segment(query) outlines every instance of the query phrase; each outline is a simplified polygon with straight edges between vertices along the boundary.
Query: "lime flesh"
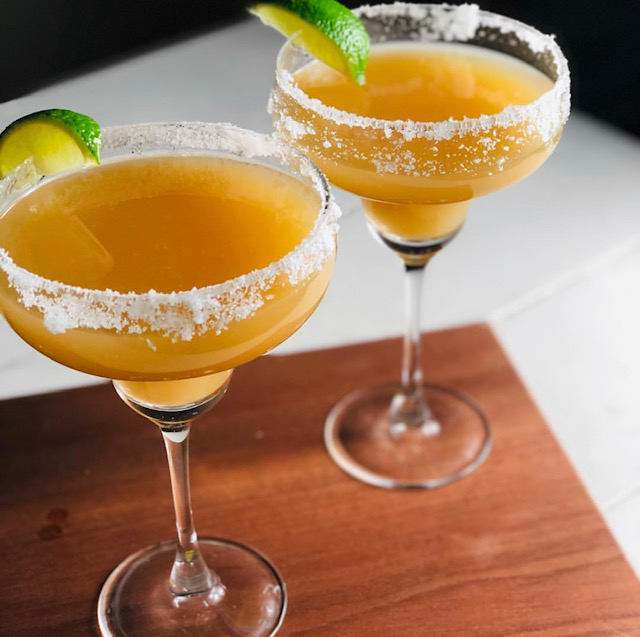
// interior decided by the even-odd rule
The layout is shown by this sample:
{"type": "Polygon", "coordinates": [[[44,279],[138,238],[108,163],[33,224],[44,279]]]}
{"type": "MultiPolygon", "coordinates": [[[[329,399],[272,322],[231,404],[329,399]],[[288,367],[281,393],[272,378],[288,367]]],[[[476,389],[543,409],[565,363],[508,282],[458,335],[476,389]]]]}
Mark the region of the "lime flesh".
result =
{"type": "Polygon", "coordinates": [[[38,174],[51,175],[87,163],[98,163],[100,148],[100,128],[94,120],[85,115],[62,109],[52,109],[28,115],[10,124],[0,135],[0,179],[31,156],[38,174]]]}
{"type": "Polygon", "coordinates": [[[294,37],[295,44],[303,48],[317,59],[346,75],[361,85],[365,83],[365,70],[369,54],[370,43],[368,34],[359,19],[347,8],[335,0],[284,0],[274,3],[259,3],[251,7],[250,11],[256,15],[266,24],[273,27],[287,37],[294,37]]]}

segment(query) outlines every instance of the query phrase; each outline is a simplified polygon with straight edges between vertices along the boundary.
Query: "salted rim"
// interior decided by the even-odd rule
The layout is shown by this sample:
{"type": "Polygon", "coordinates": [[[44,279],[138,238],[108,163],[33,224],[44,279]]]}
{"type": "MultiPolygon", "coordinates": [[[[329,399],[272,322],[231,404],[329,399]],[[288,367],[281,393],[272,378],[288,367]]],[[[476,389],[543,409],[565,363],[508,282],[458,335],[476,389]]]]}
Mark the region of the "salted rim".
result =
{"type": "MultiPolygon", "coordinates": [[[[199,122],[152,123],[104,128],[102,132],[103,149],[138,155],[150,154],[160,149],[171,152],[205,151],[231,154],[240,159],[276,157],[283,161],[288,156],[298,159],[300,169],[293,172],[310,178],[314,189],[320,197],[321,204],[313,227],[307,236],[291,251],[276,261],[264,267],[214,285],[167,293],[152,290],[142,293],[84,288],[45,278],[17,265],[5,249],[0,248],[0,269],[7,275],[10,286],[17,290],[21,301],[27,308],[35,306],[43,312],[46,327],[54,334],[78,327],[123,329],[129,333],[141,333],[146,330],[135,323],[141,321],[175,339],[189,340],[193,335],[213,328],[220,333],[230,321],[250,317],[264,302],[261,293],[269,288],[277,276],[284,274],[292,284],[305,280],[320,269],[334,250],[340,212],[323,174],[308,158],[273,135],[266,135],[227,124],[214,124],[199,122]],[[184,310],[191,318],[192,326],[185,325],[184,310]],[[82,316],[89,308],[93,310],[93,316],[82,316]],[[237,300],[237,308],[225,307],[237,300]],[[151,144],[156,145],[151,149],[144,147],[151,144]]],[[[12,198],[12,187],[26,177],[34,177],[33,165],[28,160],[0,181],[0,215],[5,209],[5,200],[12,198]]],[[[99,167],[83,167],[79,170],[92,170],[99,167]]]]}
{"type": "Polygon", "coordinates": [[[395,131],[404,135],[406,139],[424,138],[436,141],[450,138],[456,135],[478,134],[496,127],[505,127],[531,120],[543,113],[554,120],[545,122],[542,136],[549,138],[552,131],[565,123],[568,118],[570,101],[570,75],[567,60],[552,36],[543,34],[536,29],[517,20],[479,9],[478,5],[420,4],[397,2],[392,4],[364,5],[353,10],[354,15],[370,18],[383,18],[387,16],[402,16],[417,20],[429,18],[430,35],[436,35],[446,41],[464,42],[470,40],[480,27],[496,28],[503,33],[510,33],[528,45],[532,52],[549,52],[556,66],[558,76],[553,87],[529,104],[516,106],[512,104],[494,115],[482,115],[476,118],[451,119],[435,122],[404,120],[391,120],[362,116],[327,105],[318,99],[309,97],[295,82],[293,75],[282,67],[284,54],[290,47],[294,47],[293,38],[289,39],[280,50],[277,58],[276,85],[305,108],[326,119],[331,119],[336,123],[358,128],[381,129],[387,134],[395,131]]]}

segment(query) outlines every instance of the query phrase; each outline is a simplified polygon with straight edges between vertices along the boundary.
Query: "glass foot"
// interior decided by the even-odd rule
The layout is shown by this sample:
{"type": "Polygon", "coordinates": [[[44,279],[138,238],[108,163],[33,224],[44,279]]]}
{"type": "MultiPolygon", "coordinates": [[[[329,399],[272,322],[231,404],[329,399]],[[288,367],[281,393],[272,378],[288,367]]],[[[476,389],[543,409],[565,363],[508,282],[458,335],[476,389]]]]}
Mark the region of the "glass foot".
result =
{"type": "Polygon", "coordinates": [[[433,385],[424,385],[424,396],[434,418],[422,427],[400,428],[390,422],[389,411],[393,397],[401,390],[399,385],[383,385],[356,391],[343,398],[331,411],[325,424],[325,443],[332,458],[346,472],[355,478],[375,486],[389,488],[434,488],[446,485],[469,474],[482,463],[487,456],[491,445],[491,431],[486,417],[471,399],[456,391],[433,385]]]}
{"type": "Polygon", "coordinates": [[[274,567],[263,557],[251,549],[231,541],[211,538],[199,538],[199,546],[206,562],[219,578],[219,583],[206,593],[184,596],[174,596],[169,590],[169,578],[176,550],[176,541],[167,541],[146,548],[126,558],[110,575],[102,588],[98,601],[98,625],[103,636],[122,637],[206,636],[211,637],[264,637],[275,635],[283,621],[286,608],[286,594],[284,584],[274,567]]]}

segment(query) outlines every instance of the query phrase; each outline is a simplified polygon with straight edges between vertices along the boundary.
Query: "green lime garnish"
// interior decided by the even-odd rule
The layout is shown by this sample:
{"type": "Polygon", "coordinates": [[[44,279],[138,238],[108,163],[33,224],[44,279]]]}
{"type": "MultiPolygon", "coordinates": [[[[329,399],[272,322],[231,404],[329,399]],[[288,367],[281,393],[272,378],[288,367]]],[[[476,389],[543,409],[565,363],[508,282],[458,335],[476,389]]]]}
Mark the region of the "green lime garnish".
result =
{"type": "Polygon", "coordinates": [[[51,109],[30,114],[17,120],[8,126],[0,135],[0,179],[31,156],[38,172],[43,175],[51,175],[89,162],[99,163],[101,128],[92,118],[69,110],[59,109],[51,109]]]}
{"type": "Polygon", "coordinates": [[[335,0],[277,0],[274,2],[254,4],[249,10],[256,15],[266,24],[273,27],[287,37],[295,36],[294,42],[316,58],[338,71],[350,77],[362,86],[365,82],[365,70],[369,55],[370,43],[368,34],[360,20],[346,7],[335,0]]]}

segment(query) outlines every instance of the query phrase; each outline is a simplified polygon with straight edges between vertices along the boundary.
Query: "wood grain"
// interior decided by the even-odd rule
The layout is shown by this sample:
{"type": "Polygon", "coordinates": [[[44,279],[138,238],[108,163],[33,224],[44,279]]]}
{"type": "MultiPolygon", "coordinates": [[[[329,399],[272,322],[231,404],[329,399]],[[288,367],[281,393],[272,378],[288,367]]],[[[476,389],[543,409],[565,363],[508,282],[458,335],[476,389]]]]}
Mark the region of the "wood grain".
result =
{"type": "MultiPolygon", "coordinates": [[[[263,358],[237,371],[227,397],[194,427],[192,442],[192,484],[197,526],[201,534],[229,537],[258,548],[274,561],[287,582],[290,604],[282,636],[487,637],[547,637],[640,635],[640,586],[602,520],[487,326],[473,326],[424,336],[424,346],[429,380],[457,387],[481,403],[491,420],[496,441],[487,463],[467,479],[433,492],[391,492],[366,486],[347,477],[330,460],[322,446],[322,423],[330,407],[348,391],[367,384],[394,380],[399,366],[399,342],[394,340],[292,356],[263,358]]],[[[172,535],[174,528],[165,456],[158,432],[123,405],[108,384],[91,388],[1,402],[0,409],[2,481],[0,487],[1,636],[19,637],[95,635],[94,608],[98,590],[111,569],[130,552],[172,535]]]]}

